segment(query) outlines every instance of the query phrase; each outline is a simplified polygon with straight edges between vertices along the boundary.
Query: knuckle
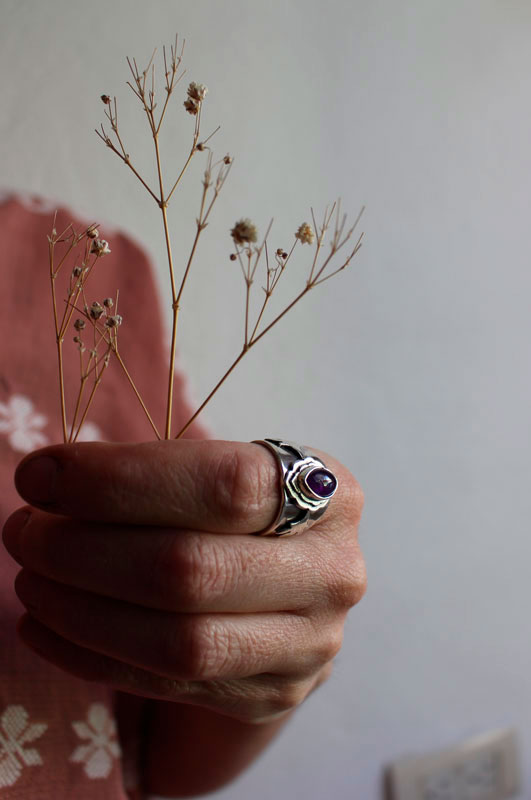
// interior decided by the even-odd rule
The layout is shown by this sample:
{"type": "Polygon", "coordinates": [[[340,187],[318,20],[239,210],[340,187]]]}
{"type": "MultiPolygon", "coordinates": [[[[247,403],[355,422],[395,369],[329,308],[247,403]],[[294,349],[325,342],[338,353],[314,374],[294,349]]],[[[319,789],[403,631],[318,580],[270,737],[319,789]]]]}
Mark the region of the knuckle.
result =
{"type": "Polygon", "coordinates": [[[225,518],[229,518],[234,525],[244,525],[250,514],[260,509],[262,502],[262,494],[261,487],[269,484],[269,465],[258,459],[249,458],[239,451],[235,450],[220,457],[213,472],[212,481],[205,501],[211,506],[211,510],[225,518]]]}
{"type": "Polygon", "coordinates": [[[233,569],[222,548],[216,547],[211,540],[200,535],[180,533],[169,538],[160,550],[153,570],[152,589],[160,599],[164,608],[176,611],[191,611],[203,608],[205,604],[224,594],[229,583],[232,579],[233,569]]]}
{"type": "Polygon", "coordinates": [[[366,592],[367,586],[367,574],[364,560],[358,547],[356,545],[356,552],[353,558],[342,558],[329,570],[327,578],[327,600],[332,607],[345,611],[351,608],[361,601],[366,592]]]}
{"type": "Polygon", "coordinates": [[[183,539],[175,535],[169,535],[160,537],[159,545],[154,554],[149,568],[146,572],[147,578],[147,595],[155,599],[156,604],[167,610],[177,609],[182,596],[186,596],[186,585],[190,574],[189,561],[186,557],[186,551],[183,547],[183,539]]]}
{"type": "Polygon", "coordinates": [[[299,707],[304,701],[309,694],[310,688],[307,681],[299,681],[287,680],[272,688],[267,701],[267,717],[272,718],[285,714],[299,707]]]}
{"type": "Polygon", "coordinates": [[[343,624],[339,625],[334,625],[327,626],[325,637],[321,644],[319,656],[320,656],[319,661],[321,667],[329,663],[338,655],[343,643],[343,624]]]}
{"type": "Polygon", "coordinates": [[[169,639],[166,658],[173,676],[183,680],[191,680],[202,681],[215,680],[223,670],[231,657],[231,641],[223,626],[210,619],[199,616],[188,618],[184,616],[174,625],[173,634],[169,639]]]}
{"type": "Polygon", "coordinates": [[[181,604],[184,608],[192,609],[201,608],[213,602],[224,595],[232,578],[232,570],[226,552],[211,541],[198,534],[191,540],[185,554],[181,558],[179,581],[180,585],[176,590],[181,604]]]}

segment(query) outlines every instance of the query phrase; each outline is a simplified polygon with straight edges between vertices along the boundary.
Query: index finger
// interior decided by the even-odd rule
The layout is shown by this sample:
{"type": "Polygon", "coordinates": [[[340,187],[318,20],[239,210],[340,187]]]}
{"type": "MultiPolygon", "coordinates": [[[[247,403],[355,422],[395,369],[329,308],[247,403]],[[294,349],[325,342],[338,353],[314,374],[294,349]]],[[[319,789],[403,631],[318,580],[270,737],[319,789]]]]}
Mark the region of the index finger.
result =
{"type": "Polygon", "coordinates": [[[275,519],[280,501],[278,468],[273,455],[259,444],[221,441],[164,440],[144,443],[106,443],[90,442],[49,446],[24,458],[17,468],[15,482],[18,492],[28,503],[43,510],[83,520],[128,524],[170,526],[211,532],[250,533],[264,531],[275,519]]]}

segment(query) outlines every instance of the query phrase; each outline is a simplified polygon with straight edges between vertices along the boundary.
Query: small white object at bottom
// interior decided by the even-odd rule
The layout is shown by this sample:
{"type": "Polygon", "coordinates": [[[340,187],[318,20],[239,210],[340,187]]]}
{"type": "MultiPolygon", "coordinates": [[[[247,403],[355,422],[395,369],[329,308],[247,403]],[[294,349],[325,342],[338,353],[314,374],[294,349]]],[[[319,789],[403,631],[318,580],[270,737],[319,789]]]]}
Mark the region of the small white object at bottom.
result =
{"type": "Polygon", "coordinates": [[[387,800],[504,800],[513,796],[520,790],[520,773],[516,732],[512,729],[503,729],[473,738],[454,747],[433,753],[400,759],[389,766],[387,773],[387,800]]]}

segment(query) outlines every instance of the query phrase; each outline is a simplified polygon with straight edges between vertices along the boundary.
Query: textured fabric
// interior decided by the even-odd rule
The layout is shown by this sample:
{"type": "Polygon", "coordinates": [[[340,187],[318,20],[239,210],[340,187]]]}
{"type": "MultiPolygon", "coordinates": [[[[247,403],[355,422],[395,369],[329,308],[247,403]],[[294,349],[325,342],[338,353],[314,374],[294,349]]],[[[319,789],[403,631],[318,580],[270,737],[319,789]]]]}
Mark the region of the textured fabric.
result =
{"type": "MultiPolygon", "coordinates": [[[[23,610],[12,588],[19,567],[0,547],[0,796],[15,800],[67,800],[125,800],[135,783],[136,751],[143,733],[138,727],[144,701],[138,697],[129,708],[130,718],[118,732],[114,715],[116,697],[105,687],[74,678],[37,657],[17,639],[15,625],[23,610]]],[[[0,323],[0,525],[22,503],[13,486],[13,471],[25,452],[62,440],[55,338],[52,312],[46,237],[52,228],[53,208],[38,199],[5,196],[0,199],[0,227],[3,242],[0,254],[0,285],[2,304],[0,323]]],[[[164,346],[160,310],[147,256],[128,237],[101,227],[100,235],[109,241],[112,253],[100,259],[88,283],[87,300],[103,300],[120,290],[119,311],[124,321],[119,334],[119,350],[159,430],[163,431],[169,350],[164,346]]],[[[145,441],[154,439],[153,431],[117,362],[112,361],[104,375],[80,438],[113,441],[145,441]]],[[[79,381],[79,355],[70,333],[65,339],[67,417],[70,421],[79,381]]],[[[182,378],[176,377],[174,426],[187,420],[189,412],[184,403],[182,378]]],[[[59,232],[71,221],[80,232],[86,226],[61,209],[55,226],[59,232]]],[[[202,436],[201,428],[191,428],[189,436],[202,436]]]]}

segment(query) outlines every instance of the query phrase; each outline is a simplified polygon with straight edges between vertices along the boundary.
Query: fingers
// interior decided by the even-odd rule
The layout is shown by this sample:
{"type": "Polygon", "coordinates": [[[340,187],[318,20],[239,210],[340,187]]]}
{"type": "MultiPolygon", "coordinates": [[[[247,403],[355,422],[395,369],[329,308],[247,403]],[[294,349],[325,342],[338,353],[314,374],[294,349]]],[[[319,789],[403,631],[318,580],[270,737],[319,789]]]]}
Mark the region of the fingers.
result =
{"type": "Polygon", "coordinates": [[[302,678],[313,675],[337,654],[341,644],[342,622],[326,625],[317,633],[313,622],[293,614],[203,615],[172,614],[154,611],[67,587],[23,570],[17,577],[15,589],[19,598],[35,619],[60,636],[79,646],[167,678],[179,681],[207,681],[230,680],[266,673],[302,678]]]}
{"type": "MultiPolygon", "coordinates": [[[[27,502],[46,511],[78,519],[136,525],[168,526],[221,533],[257,533],[268,528],[277,516],[281,498],[279,469],[273,454],[260,444],[216,441],[170,440],[136,444],[86,443],[50,446],[28,456],[19,464],[15,476],[16,489],[27,502]]],[[[326,455],[326,462],[337,475],[340,489],[332,499],[327,513],[328,518],[340,508],[342,480],[351,480],[348,470],[326,455]]]]}
{"type": "Polygon", "coordinates": [[[330,673],[330,668],[327,664],[317,676],[301,681],[266,674],[234,680],[209,682],[172,680],[73,644],[26,614],[19,623],[18,632],[23,641],[39,655],[60,668],[81,679],[102,683],[114,689],[155,699],[197,705],[247,723],[266,723],[288,713],[301,704],[306,698],[330,673]]]}
{"type": "Polygon", "coordinates": [[[139,525],[170,526],[217,532],[242,533],[259,532],[269,526],[275,518],[280,501],[278,472],[274,457],[261,445],[234,442],[178,440],[166,440],[137,444],[85,443],[49,446],[23,459],[16,472],[15,481],[18,492],[28,503],[45,510],[83,520],[93,520],[139,525]]]}
{"type": "Polygon", "coordinates": [[[9,551],[26,569],[63,584],[150,608],[180,613],[245,613],[290,610],[302,613],[324,606],[332,606],[342,611],[361,598],[365,587],[364,565],[357,543],[355,524],[343,525],[336,535],[320,533],[318,526],[299,537],[284,539],[202,533],[162,528],[111,526],[76,521],[34,510],[24,528],[20,532],[17,521],[23,512],[15,512],[4,527],[4,542],[9,551]]]}

